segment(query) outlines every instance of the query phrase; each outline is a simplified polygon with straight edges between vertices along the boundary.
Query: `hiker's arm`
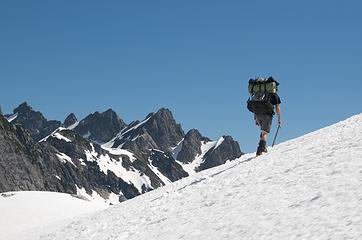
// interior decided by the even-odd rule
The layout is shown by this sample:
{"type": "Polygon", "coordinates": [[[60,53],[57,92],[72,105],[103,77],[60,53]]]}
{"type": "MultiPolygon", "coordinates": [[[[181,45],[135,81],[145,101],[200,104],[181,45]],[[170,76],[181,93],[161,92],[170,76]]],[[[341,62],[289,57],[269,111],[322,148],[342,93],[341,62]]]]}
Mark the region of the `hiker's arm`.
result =
{"type": "Polygon", "coordinates": [[[278,118],[278,126],[282,127],[281,126],[281,117],[280,104],[277,104],[276,107],[276,111],[278,118]]]}
{"type": "Polygon", "coordinates": [[[254,119],[256,126],[260,126],[260,125],[257,119],[255,113],[254,115],[254,119]]]}

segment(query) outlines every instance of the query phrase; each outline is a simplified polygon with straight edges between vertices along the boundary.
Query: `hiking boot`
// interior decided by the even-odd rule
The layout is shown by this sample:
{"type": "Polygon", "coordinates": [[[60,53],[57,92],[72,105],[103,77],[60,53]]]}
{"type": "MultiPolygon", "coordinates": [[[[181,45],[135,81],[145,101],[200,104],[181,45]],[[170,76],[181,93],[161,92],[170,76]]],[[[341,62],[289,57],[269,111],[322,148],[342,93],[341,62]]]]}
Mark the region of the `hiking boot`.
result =
{"type": "Polygon", "coordinates": [[[267,152],[266,145],[266,141],[260,140],[259,145],[257,149],[256,155],[259,156],[263,153],[266,152],[267,152]]]}

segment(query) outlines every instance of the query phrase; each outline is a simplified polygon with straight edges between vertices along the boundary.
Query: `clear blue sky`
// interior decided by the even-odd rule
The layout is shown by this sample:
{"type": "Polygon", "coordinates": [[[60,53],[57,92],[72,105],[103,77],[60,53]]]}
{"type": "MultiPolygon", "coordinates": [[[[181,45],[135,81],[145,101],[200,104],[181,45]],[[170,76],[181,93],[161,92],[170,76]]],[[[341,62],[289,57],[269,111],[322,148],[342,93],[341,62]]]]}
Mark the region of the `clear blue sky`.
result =
{"type": "Polygon", "coordinates": [[[253,125],[252,116],[245,107],[247,97],[247,82],[251,77],[272,75],[280,81],[280,95],[282,99],[283,123],[279,141],[287,140],[338,121],[362,111],[361,97],[362,93],[362,1],[216,1],[212,0],[158,1],[25,1],[0,0],[0,77],[1,89],[0,102],[4,112],[9,112],[23,101],[27,101],[34,108],[43,112],[48,119],[63,120],[71,111],[81,118],[92,112],[112,108],[127,122],[143,118],[149,113],[163,107],[171,109],[185,131],[196,127],[204,135],[214,139],[224,134],[232,135],[240,144],[243,151],[255,151],[259,132],[253,125]]]}

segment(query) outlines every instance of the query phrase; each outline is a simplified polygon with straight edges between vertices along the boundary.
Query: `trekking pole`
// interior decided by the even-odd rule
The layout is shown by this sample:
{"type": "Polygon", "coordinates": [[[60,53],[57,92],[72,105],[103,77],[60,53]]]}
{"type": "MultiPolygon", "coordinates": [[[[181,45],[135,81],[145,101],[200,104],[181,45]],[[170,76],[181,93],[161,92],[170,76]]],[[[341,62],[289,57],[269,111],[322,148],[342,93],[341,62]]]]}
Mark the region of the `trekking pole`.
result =
{"type": "Polygon", "coordinates": [[[278,125],[278,127],[273,141],[272,146],[273,147],[274,146],[277,135],[280,128],[280,125],[278,125]]]}

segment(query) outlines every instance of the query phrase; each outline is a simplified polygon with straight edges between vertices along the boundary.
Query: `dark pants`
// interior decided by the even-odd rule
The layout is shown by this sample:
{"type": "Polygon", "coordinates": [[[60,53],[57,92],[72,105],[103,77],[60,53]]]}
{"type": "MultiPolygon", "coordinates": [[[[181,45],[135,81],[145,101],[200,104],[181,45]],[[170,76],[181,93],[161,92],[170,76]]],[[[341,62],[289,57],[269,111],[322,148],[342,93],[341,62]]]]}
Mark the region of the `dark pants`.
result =
{"type": "Polygon", "coordinates": [[[257,122],[261,128],[261,130],[266,131],[264,132],[270,133],[270,129],[271,130],[273,116],[272,115],[260,114],[255,114],[255,118],[257,122]]]}

